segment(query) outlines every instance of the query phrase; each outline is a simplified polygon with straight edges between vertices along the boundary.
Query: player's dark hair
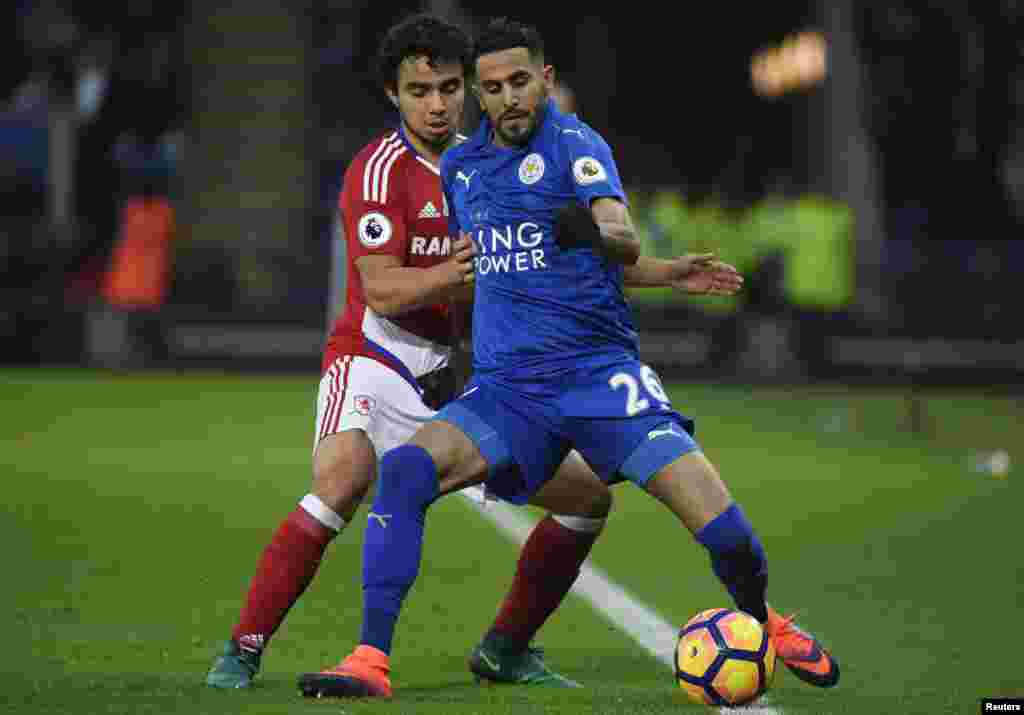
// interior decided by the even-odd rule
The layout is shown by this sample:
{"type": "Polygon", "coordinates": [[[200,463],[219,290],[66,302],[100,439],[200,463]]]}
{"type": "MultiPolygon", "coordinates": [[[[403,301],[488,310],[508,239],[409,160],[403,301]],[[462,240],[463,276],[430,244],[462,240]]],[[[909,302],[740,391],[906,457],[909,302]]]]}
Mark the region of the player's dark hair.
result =
{"type": "Polygon", "coordinates": [[[480,56],[509,49],[526,47],[532,60],[542,60],[544,56],[544,45],[540,34],[535,27],[503,17],[491,20],[477,38],[474,44],[473,58],[474,63],[480,56]]]}
{"type": "Polygon", "coordinates": [[[375,69],[382,86],[394,88],[397,83],[398,69],[403,61],[411,57],[426,57],[432,65],[443,62],[452,62],[460,64],[468,78],[472,70],[472,43],[466,32],[461,28],[437,16],[423,13],[419,13],[410,16],[390,28],[385,34],[380,44],[375,60],[375,69]]]}

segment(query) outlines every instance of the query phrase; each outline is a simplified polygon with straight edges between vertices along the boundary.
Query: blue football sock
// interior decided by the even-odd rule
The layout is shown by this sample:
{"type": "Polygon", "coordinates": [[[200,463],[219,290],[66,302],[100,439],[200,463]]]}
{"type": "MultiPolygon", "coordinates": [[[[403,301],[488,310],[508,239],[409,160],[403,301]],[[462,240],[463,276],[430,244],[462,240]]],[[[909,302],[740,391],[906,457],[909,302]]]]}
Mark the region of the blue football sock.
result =
{"type": "Polygon", "coordinates": [[[364,604],[361,643],[373,646],[386,653],[390,653],[394,630],[403,601],[417,575],[421,559],[426,509],[438,494],[437,470],[432,458],[424,449],[411,445],[403,445],[385,454],[381,461],[376,495],[369,513],[363,552],[363,578],[364,604]]]}
{"type": "Polygon", "coordinates": [[[738,505],[733,504],[724,512],[704,526],[696,535],[698,541],[707,548],[710,555],[713,570],[730,593],[738,609],[753,616],[763,623],[768,621],[767,605],[765,601],[767,582],[767,561],[764,549],[752,526],[738,505]]]}

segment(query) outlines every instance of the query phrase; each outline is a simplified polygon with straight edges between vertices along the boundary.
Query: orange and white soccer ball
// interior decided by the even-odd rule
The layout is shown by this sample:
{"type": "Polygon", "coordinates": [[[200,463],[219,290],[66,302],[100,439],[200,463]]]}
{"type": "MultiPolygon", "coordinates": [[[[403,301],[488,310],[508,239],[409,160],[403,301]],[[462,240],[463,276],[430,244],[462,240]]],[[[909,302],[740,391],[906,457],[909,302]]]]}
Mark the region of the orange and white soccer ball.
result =
{"type": "Polygon", "coordinates": [[[676,681],[692,701],[717,706],[737,706],[751,704],[764,694],[771,685],[775,671],[776,652],[767,632],[757,620],[743,612],[721,608],[704,610],[689,620],[680,631],[675,654],[676,681]]]}

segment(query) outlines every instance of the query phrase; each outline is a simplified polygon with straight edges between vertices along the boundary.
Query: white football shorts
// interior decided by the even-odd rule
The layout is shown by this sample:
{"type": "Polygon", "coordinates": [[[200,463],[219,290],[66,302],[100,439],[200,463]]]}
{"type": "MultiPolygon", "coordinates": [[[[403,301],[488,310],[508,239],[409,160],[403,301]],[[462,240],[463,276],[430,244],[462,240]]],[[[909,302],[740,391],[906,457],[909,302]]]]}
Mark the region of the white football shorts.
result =
{"type": "Polygon", "coordinates": [[[424,423],[437,414],[423,403],[416,389],[395,371],[374,359],[360,356],[344,355],[334,361],[325,372],[320,382],[317,400],[316,427],[313,444],[313,452],[324,437],[353,429],[363,429],[374,446],[378,458],[388,451],[407,442],[424,423]]]}

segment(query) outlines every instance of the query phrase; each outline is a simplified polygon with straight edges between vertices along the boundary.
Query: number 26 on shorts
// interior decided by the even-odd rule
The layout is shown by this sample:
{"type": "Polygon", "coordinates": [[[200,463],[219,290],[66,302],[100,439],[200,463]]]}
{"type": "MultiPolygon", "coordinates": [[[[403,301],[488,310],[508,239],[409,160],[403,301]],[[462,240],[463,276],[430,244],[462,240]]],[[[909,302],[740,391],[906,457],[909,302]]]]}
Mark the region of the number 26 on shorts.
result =
{"type": "Polygon", "coordinates": [[[625,387],[626,395],[625,411],[627,416],[632,417],[650,408],[651,404],[650,398],[660,404],[661,409],[666,410],[670,408],[670,401],[658,376],[653,369],[646,365],[641,365],[639,381],[633,374],[626,372],[617,372],[609,378],[608,384],[614,391],[625,387]],[[641,395],[642,389],[646,393],[646,397],[641,395]]]}

